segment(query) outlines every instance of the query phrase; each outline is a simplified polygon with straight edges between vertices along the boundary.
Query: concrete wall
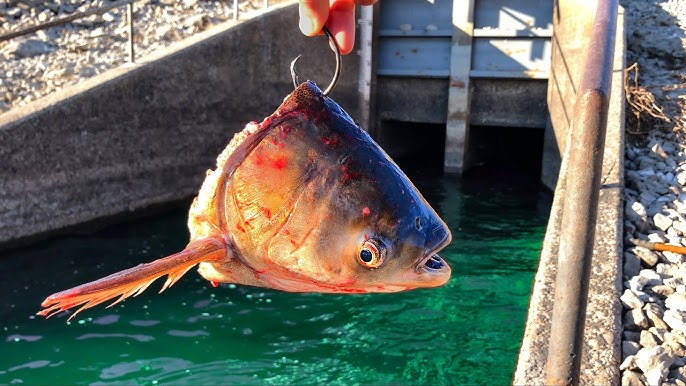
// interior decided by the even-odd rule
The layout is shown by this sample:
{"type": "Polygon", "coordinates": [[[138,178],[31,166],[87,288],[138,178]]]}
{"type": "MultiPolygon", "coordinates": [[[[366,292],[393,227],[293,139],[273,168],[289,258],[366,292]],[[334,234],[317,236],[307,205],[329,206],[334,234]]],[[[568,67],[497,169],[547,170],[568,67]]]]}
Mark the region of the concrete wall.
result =
{"type": "MultiPolygon", "coordinates": [[[[330,80],[334,67],[334,57],[324,37],[306,38],[298,31],[296,6],[293,0],[250,20],[221,25],[174,46],[152,57],[144,58],[135,67],[119,68],[0,116],[0,245],[6,246],[67,227],[168,202],[191,197],[197,193],[207,169],[214,168],[216,157],[235,133],[251,120],[259,121],[272,112],[292,89],[289,64],[296,55],[303,54],[298,66],[301,79],[311,79],[325,87],[330,80]]],[[[355,54],[344,58],[342,76],[332,95],[354,118],[358,115],[357,88],[358,59],[355,54]]]]}
{"type": "Polygon", "coordinates": [[[554,26],[552,49],[551,68],[547,92],[547,103],[550,119],[545,128],[541,178],[543,183],[551,190],[555,190],[560,168],[562,156],[566,147],[566,142],[572,117],[577,90],[585,61],[586,51],[588,47],[588,41],[593,25],[597,1],[588,1],[582,2],[557,0],[555,4],[553,20],[554,26]]]}

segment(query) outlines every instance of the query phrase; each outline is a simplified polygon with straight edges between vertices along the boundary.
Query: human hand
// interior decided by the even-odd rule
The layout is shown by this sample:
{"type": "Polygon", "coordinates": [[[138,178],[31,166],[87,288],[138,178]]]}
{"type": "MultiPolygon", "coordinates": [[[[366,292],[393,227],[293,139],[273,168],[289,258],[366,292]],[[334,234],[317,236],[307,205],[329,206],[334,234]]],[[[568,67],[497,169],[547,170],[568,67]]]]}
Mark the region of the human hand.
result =
{"type": "Polygon", "coordinates": [[[351,52],[354,45],[355,35],[355,4],[366,5],[372,5],[379,0],[299,0],[300,30],[307,36],[314,36],[320,34],[324,25],[328,28],[337,42],[342,55],[345,55],[351,52]]]}

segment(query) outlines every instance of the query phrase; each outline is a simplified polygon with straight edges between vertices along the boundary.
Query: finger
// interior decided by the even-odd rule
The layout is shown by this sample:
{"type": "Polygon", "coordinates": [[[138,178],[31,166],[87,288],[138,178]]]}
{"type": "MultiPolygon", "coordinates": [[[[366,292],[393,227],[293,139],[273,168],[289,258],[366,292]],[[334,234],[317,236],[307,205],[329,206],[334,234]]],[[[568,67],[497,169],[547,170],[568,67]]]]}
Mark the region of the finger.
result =
{"type": "Polygon", "coordinates": [[[320,33],[322,28],[326,22],[329,14],[329,0],[299,0],[299,15],[300,19],[299,26],[303,34],[307,36],[314,36],[320,33]]]}
{"type": "Polygon", "coordinates": [[[342,55],[346,55],[350,53],[354,45],[355,35],[355,3],[351,0],[332,0],[330,5],[329,18],[326,24],[337,42],[342,55]]]}

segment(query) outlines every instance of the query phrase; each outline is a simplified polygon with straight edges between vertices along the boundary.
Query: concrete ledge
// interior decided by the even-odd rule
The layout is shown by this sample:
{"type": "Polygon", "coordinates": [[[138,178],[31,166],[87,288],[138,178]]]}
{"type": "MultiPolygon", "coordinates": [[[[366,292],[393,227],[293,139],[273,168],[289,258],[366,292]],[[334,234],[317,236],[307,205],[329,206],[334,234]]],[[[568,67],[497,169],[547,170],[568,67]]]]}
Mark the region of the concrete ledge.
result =
{"type": "MultiPolygon", "coordinates": [[[[217,156],[235,132],[251,120],[260,120],[272,112],[292,89],[289,67],[291,59],[302,53],[299,69],[302,78],[309,78],[321,84],[327,85],[334,69],[334,56],[324,38],[306,38],[298,30],[296,1],[291,1],[245,21],[221,25],[186,40],[129,68],[119,68],[0,116],[0,245],[7,246],[30,237],[42,236],[66,227],[193,196],[199,188],[207,169],[213,167],[217,156]]],[[[353,117],[357,116],[357,78],[358,58],[353,54],[344,58],[342,77],[332,95],[353,117]]]]}
{"type": "MultiPolygon", "coordinates": [[[[624,151],[624,92],[623,85],[625,48],[623,11],[620,7],[617,25],[611,96],[610,100],[599,203],[593,255],[593,259],[581,370],[580,385],[616,385],[620,384],[621,336],[621,316],[622,306],[619,298],[621,291],[623,224],[622,195],[624,183],[623,155],[624,151]]],[[[531,298],[524,337],[513,381],[514,385],[545,385],[545,370],[552,312],[562,205],[565,194],[575,194],[565,190],[566,163],[563,159],[537,273],[531,298]]]]}

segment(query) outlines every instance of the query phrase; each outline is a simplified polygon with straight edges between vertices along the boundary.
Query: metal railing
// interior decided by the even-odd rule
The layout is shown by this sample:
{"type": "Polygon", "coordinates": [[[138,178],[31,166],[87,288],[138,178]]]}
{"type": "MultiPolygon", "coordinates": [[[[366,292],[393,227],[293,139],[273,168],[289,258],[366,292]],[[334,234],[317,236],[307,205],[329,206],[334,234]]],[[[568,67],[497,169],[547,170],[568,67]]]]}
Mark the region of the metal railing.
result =
{"type": "MultiPolygon", "coordinates": [[[[135,33],[133,21],[134,16],[133,7],[133,3],[143,0],[122,0],[85,11],[79,12],[54,20],[45,22],[16,31],[0,35],[0,42],[27,35],[53,27],[63,25],[76,20],[98,14],[102,14],[112,9],[126,5],[127,9],[126,11],[128,27],[128,59],[130,63],[135,63],[134,40],[134,33],[135,33]]],[[[232,11],[233,9],[233,20],[237,22],[239,15],[238,0],[233,0],[232,11]]],[[[263,0],[263,8],[269,7],[269,0],[263,0]]]]}
{"type": "Polygon", "coordinates": [[[586,308],[588,301],[589,284],[599,197],[611,81],[618,7],[618,0],[599,0],[586,60],[577,94],[572,122],[566,173],[564,177],[566,186],[562,212],[558,261],[545,379],[547,385],[577,385],[579,381],[586,308]]]}

